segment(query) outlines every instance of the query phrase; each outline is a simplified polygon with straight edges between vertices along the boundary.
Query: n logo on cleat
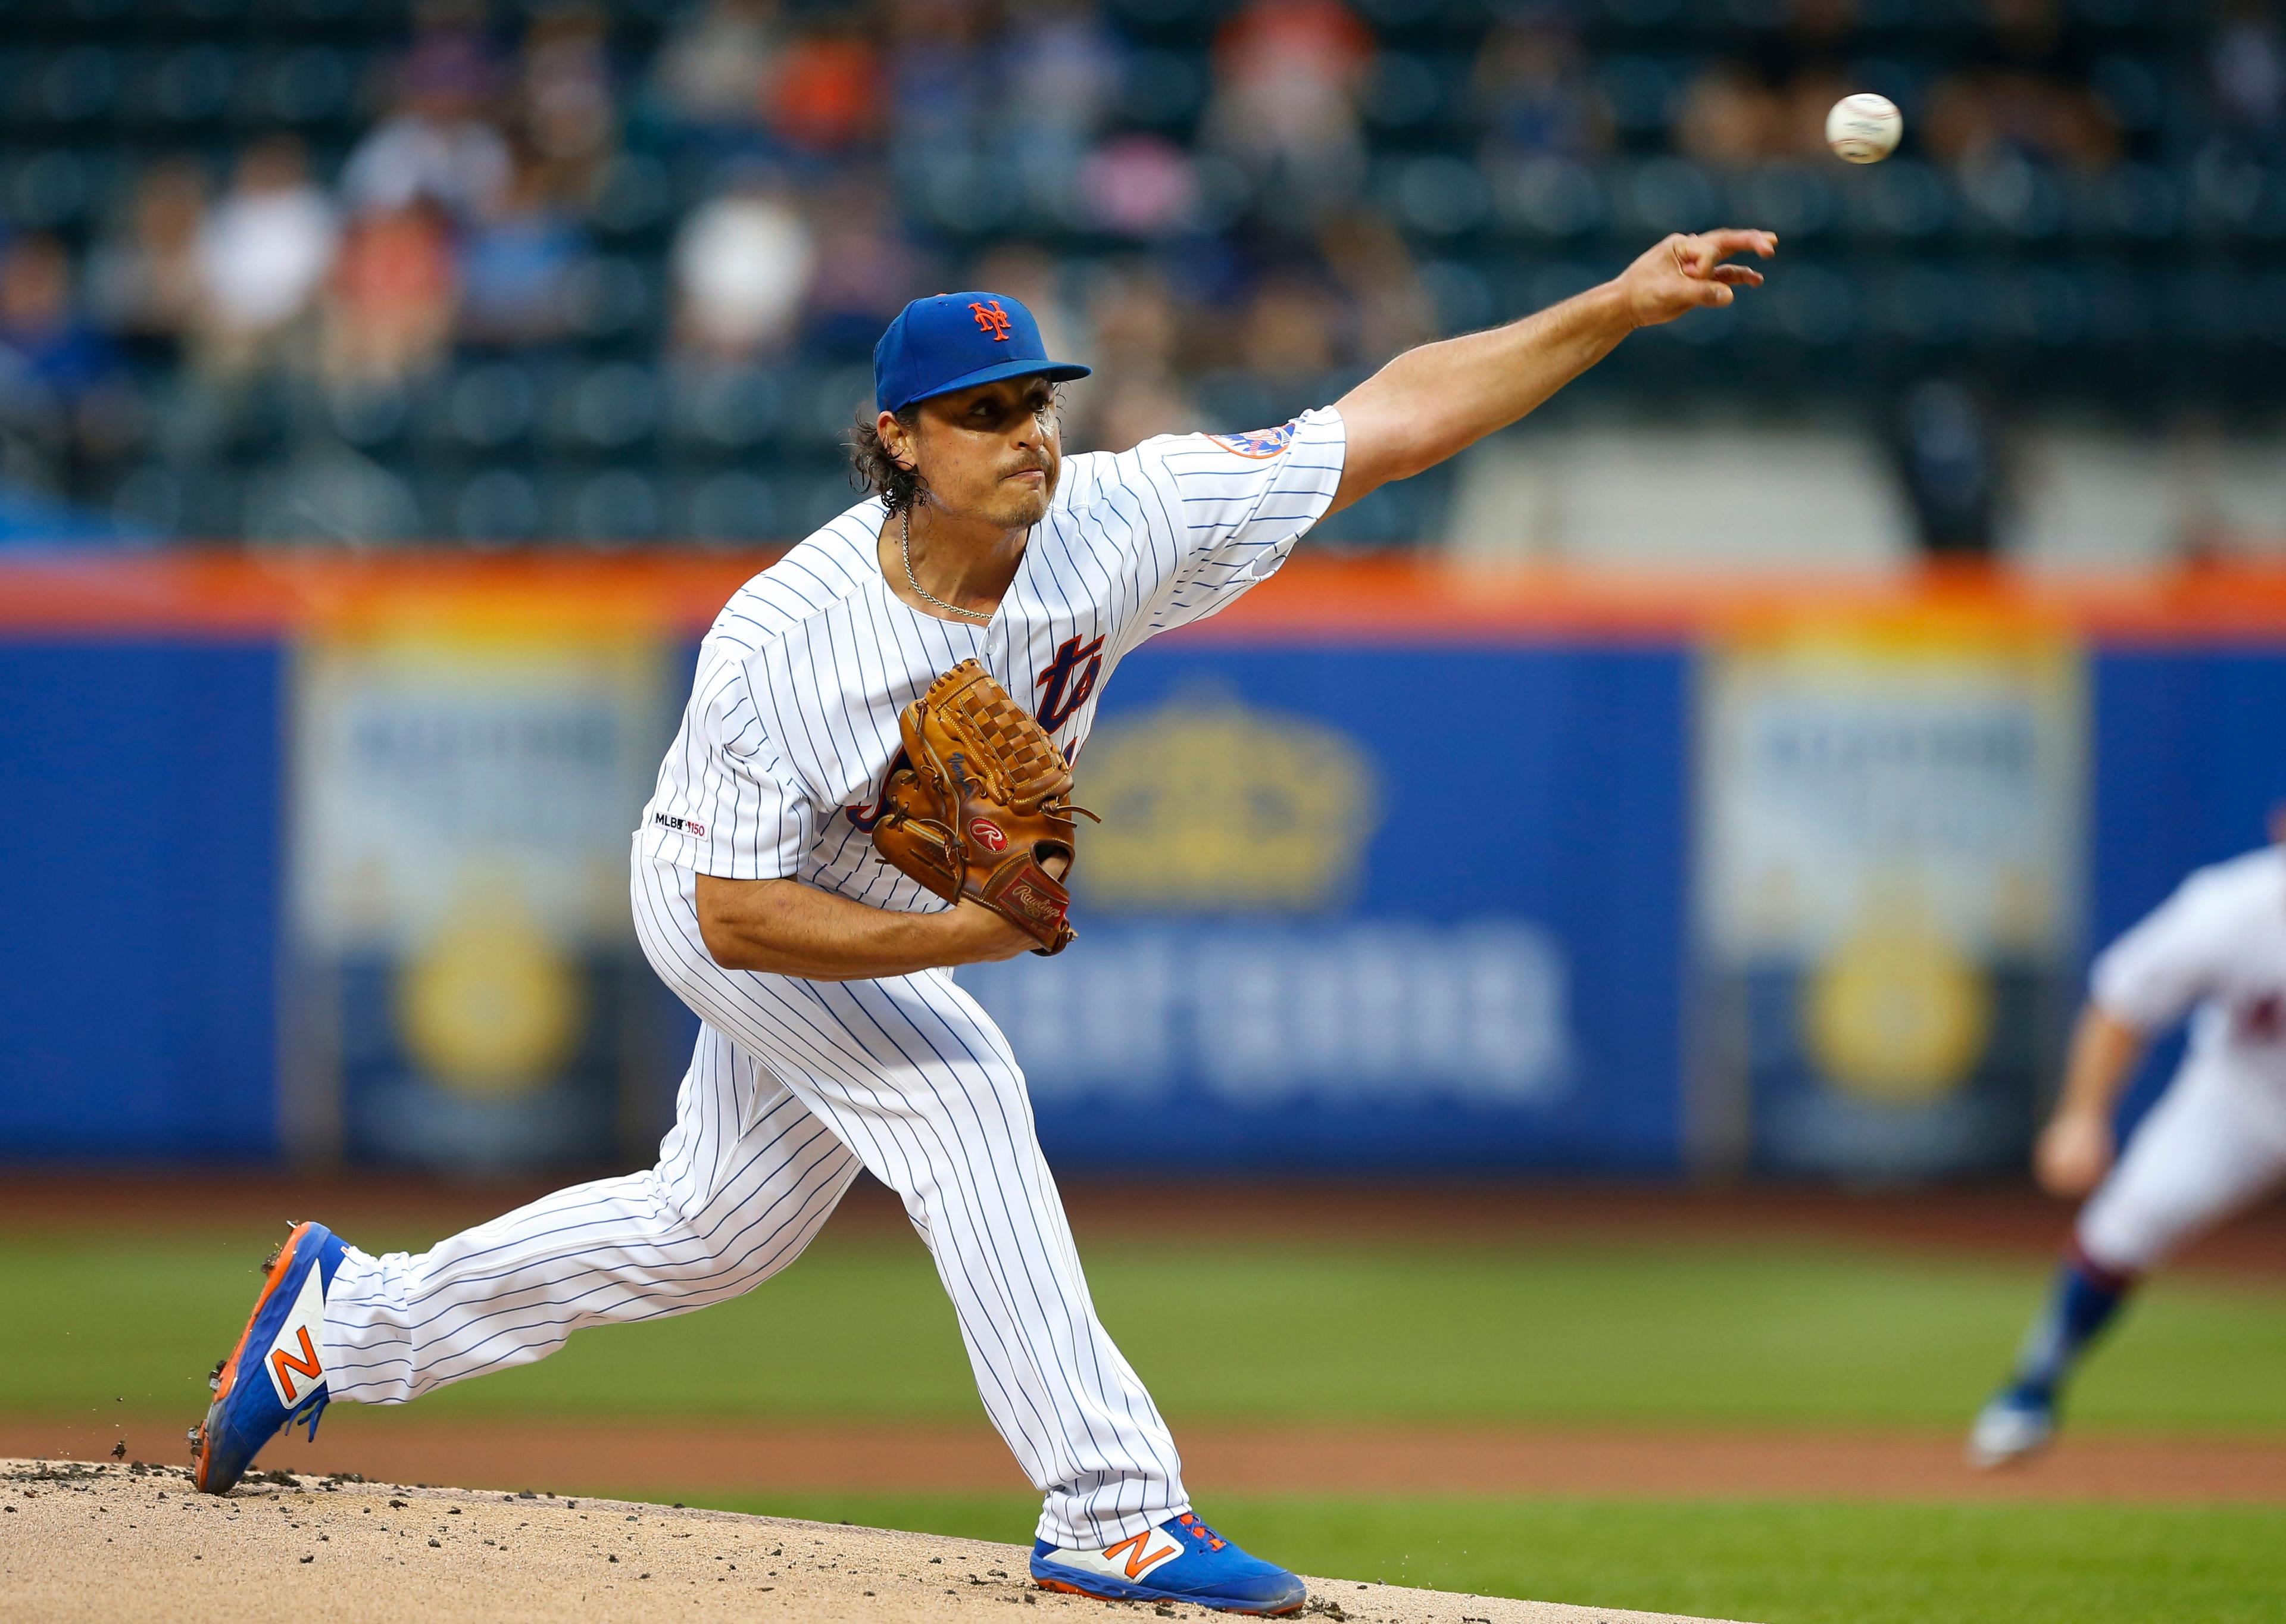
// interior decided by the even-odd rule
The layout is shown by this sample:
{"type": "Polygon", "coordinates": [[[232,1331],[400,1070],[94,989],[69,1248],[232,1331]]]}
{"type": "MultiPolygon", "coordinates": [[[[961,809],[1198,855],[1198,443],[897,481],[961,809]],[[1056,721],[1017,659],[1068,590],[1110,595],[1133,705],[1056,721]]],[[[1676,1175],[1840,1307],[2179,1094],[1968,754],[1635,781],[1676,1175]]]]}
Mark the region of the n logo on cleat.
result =
{"type": "Polygon", "coordinates": [[[325,1377],[316,1344],[322,1332],[324,1294],[320,1265],[313,1260],[290,1310],[263,1355],[263,1366],[281,1404],[290,1411],[306,1399],[325,1377]]]}
{"type": "Polygon", "coordinates": [[[273,1379],[289,1407],[297,1402],[297,1395],[289,1371],[297,1372],[314,1382],[322,1378],[322,1371],[307,1328],[297,1328],[300,1357],[282,1346],[274,1346],[270,1357],[273,1379]]]}
{"type": "Polygon", "coordinates": [[[1152,1546],[1153,1540],[1167,1537],[1154,1528],[1108,1547],[1102,1554],[1107,1565],[1119,1563],[1127,1579],[1135,1580],[1154,1567],[1181,1554],[1183,1548],[1179,1542],[1170,1538],[1164,1546],[1155,1549],[1152,1546]]]}

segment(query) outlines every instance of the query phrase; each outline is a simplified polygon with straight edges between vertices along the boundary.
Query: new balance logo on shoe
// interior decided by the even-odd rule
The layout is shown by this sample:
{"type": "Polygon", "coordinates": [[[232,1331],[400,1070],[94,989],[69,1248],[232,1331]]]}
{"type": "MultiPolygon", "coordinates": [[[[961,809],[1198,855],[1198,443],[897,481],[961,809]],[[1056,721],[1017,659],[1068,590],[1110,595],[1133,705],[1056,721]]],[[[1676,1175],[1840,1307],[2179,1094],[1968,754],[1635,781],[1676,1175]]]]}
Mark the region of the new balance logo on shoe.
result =
{"type": "Polygon", "coordinates": [[[290,1412],[304,1401],[324,1378],[317,1345],[322,1328],[324,1297],[320,1267],[308,1268],[292,1308],[263,1358],[264,1368],[282,1405],[290,1412]]]}
{"type": "Polygon", "coordinates": [[[1183,1554],[1184,1548],[1180,1541],[1159,1529],[1150,1529],[1114,1544],[1100,1553],[1057,1549],[1052,1557],[1058,1565],[1134,1581],[1153,1569],[1183,1554]]]}

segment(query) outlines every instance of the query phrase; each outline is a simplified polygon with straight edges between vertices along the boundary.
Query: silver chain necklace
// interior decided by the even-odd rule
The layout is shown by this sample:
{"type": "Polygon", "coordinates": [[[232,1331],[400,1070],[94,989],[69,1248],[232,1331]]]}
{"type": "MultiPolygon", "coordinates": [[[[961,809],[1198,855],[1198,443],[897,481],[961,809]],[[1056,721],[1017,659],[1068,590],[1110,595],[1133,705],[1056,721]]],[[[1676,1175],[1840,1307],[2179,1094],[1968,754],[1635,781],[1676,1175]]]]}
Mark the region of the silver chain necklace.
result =
{"type": "Polygon", "coordinates": [[[910,508],[909,504],[901,512],[901,556],[910,587],[920,598],[931,604],[967,619],[988,623],[993,617],[992,613],[969,611],[950,603],[935,596],[920,587],[915,576],[910,556],[910,508]]]}

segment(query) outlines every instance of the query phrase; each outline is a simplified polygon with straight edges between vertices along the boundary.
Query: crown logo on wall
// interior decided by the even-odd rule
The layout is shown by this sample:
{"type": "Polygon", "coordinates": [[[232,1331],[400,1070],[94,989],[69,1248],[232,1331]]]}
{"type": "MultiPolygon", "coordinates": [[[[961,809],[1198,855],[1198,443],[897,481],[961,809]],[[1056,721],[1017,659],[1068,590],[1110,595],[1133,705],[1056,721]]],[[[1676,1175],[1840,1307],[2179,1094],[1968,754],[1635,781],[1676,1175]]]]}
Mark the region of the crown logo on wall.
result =
{"type": "Polygon", "coordinates": [[[1319,721],[1249,705],[1233,694],[1208,691],[1179,695],[1153,710],[1099,727],[1082,761],[1077,794],[1104,815],[1102,828],[1091,830],[1074,878],[1086,902],[1102,909],[1135,911],[1215,912],[1312,911],[1336,905],[1355,892],[1361,879],[1365,848],[1381,817],[1378,776],[1371,756],[1352,736],[1319,721]]]}

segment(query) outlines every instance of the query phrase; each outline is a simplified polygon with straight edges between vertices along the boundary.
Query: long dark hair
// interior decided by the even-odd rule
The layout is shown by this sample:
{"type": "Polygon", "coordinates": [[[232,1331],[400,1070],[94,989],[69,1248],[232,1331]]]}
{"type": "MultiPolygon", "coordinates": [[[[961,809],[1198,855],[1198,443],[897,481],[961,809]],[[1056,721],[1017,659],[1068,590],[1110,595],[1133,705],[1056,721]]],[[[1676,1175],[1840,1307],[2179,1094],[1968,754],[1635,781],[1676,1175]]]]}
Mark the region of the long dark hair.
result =
{"type": "MultiPolygon", "coordinates": [[[[881,497],[892,514],[911,508],[923,493],[924,486],[918,470],[898,463],[883,443],[877,427],[878,413],[869,407],[860,406],[847,443],[852,486],[881,497]]],[[[920,406],[916,403],[894,414],[896,422],[910,434],[918,423],[920,406]]]]}

